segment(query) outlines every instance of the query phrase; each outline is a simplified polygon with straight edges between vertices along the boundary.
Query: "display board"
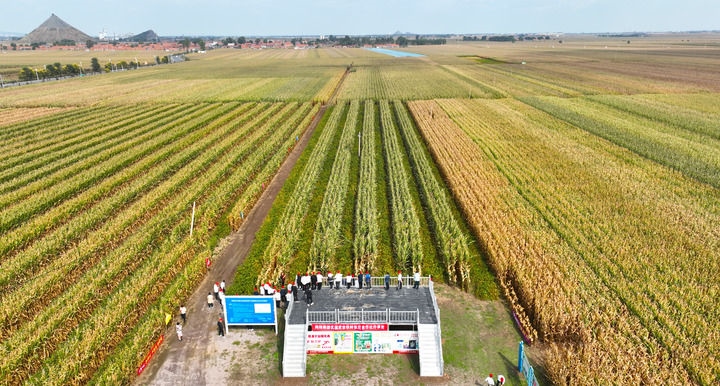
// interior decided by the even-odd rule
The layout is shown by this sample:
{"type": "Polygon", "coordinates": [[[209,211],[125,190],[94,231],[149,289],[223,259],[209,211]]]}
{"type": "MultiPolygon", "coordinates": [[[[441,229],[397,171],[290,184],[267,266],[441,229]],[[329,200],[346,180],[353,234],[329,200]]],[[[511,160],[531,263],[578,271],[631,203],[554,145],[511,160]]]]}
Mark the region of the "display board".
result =
{"type": "Polygon", "coordinates": [[[226,296],[223,306],[224,310],[226,330],[229,326],[238,325],[274,325],[276,334],[278,333],[277,320],[277,312],[275,302],[273,298],[268,296],[226,296]]]}

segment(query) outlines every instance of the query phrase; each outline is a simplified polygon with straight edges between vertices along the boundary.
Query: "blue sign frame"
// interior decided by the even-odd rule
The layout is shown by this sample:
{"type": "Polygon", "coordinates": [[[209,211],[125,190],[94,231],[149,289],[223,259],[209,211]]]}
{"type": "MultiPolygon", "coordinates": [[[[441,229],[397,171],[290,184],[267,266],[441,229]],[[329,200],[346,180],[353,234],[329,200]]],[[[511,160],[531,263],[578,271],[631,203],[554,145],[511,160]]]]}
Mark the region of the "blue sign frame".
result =
{"type": "Polygon", "coordinates": [[[276,336],[278,332],[277,321],[277,311],[275,302],[273,298],[269,296],[259,296],[255,295],[247,296],[235,295],[233,296],[226,296],[223,303],[225,319],[226,332],[230,325],[238,326],[239,325],[275,325],[276,336]]]}

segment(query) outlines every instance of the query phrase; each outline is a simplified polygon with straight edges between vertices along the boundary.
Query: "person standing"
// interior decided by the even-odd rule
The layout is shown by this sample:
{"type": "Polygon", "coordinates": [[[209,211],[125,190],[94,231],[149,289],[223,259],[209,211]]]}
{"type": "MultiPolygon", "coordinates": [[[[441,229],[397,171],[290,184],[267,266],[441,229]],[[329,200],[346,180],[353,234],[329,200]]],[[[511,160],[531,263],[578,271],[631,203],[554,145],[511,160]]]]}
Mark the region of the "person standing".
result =
{"type": "Polygon", "coordinates": [[[390,282],[390,275],[387,273],[386,273],[384,278],[385,290],[389,290],[390,282]]]}
{"type": "Polygon", "coordinates": [[[280,298],[281,306],[285,305],[286,308],[287,306],[288,300],[287,298],[288,290],[287,288],[283,286],[280,290],[279,292],[280,298]]]}
{"type": "Polygon", "coordinates": [[[365,275],[365,282],[366,288],[370,289],[371,287],[371,276],[368,270],[367,272],[366,270],[365,275]]]}
{"type": "Polygon", "coordinates": [[[402,273],[401,271],[398,271],[397,282],[398,280],[396,290],[398,290],[402,289],[402,282],[403,278],[402,273]]]}
{"type": "Polygon", "coordinates": [[[220,291],[219,294],[219,300],[221,308],[223,305],[224,307],[225,297],[225,293],[224,291],[220,291]]]}
{"type": "Polygon", "coordinates": [[[490,373],[488,377],[485,380],[486,385],[489,386],[494,386],[495,384],[492,373],[490,373]]]}
{"type": "Polygon", "coordinates": [[[210,270],[211,265],[211,261],[209,257],[206,257],[205,262],[206,271],[209,272],[210,270]]]}
{"type": "Polygon", "coordinates": [[[293,301],[297,302],[299,300],[298,295],[298,293],[299,289],[296,283],[293,283],[292,287],[293,301]]]}
{"type": "Polygon", "coordinates": [[[334,276],[335,288],[339,290],[342,279],[342,275],[340,271],[338,271],[334,276]]]}
{"type": "Polygon", "coordinates": [[[307,273],[301,277],[301,282],[303,290],[304,291],[310,288],[310,285],[311,281],[309,273],[305,272],[307,273]]]}
{"type": "Polygon", "coordinates": [[[312,291],[308,286],[305,290],[306,302],[306,303],[308,307],[314,304],[313,300],[312,291]]]}
{"type": "Polygon", "coordinates": [[[506,381],[504,376],[502,375],[498,375],[497,378],[497,383],[496,381],[497,386],[504,386],[506,381]]]}
{"type": "Polygon", "coordinates": [[[263,295],[268,296],[266,295],[271,295],[271,288],[269,282],[267,282],[261,287],[263,288],[262,293],[263,295]]]}
{"type": "Polygon", "coordinates": [[[311,284],[311,288],[312,290],[316,290],[317,288],[317,276],[315,272],[311,272],[310,277],[311,284]]]}
{"type": "Polygon", "coordinates": [[[209,292],[207,296],[208,309],[209,308],[213,308],[214,304],[214,300],[213,295],[209,292]]]}
{"type": "Polygon", "coordinates": [[[176,333],[179,341],[182,341],[183,334],[182,330],[182,326],[179,321],[178,323],[177,321],[176,326],[176,333]]]}
{"type": "Polygon", "coordinates": [[[419,289],[420,281],[421,278],[420,273],[419,271],[415,271],[414,276],[414,284],[413,288],[418,289],[419,289]]]}
{"type": "Polygon", "coordinates": [[[330,289],[332,289],[334,285],[334,276],[332,272],[330,270],[327,275],[328,279],[328,285],[330,289]]]}
{"type": "Polygon", "coordinates": [[[181,305],[179,309],[180,311],[180,315],[182,319],[183,323],[184,326],[186,322],[186,316],[187,308],[183,305],[181,305]]]}
{"type": "Polygon", "coordinates": [[[226,287],[226,283],[225,280],[222,280],[220,284],[220,291],[224,292],[226,287]]]}
{"type": "Polygon", "coordinates": [[[317,272],[317,290],[321,290],[322,286],[323,286],[323,282],[324,278],[321,272],[317,272]]]}
{"type": "Polygon", "coordinates": [[[220,290],[219,283],[217,282],[215,282],[213,286],[213,290],[215,297],[218,301],[220,300],[219,297],[219,288],[220,290]]]}
{"type": "Polygon", "coordinates": [[[276,308],[280,308],[281,303],[281,294],[279,291],[275,291],[273,294],[273,298],[275,302],[276,308]]]}
{"type": "Polygon", "coordinates": [[[363,281],[364,277],[362,272],[359,272],[357,276],[358,288],[361,289],[362,289],[364,280],[363,281]]]}
{"type": "Polygon", "coordinates": [[[222,317],[219,317],[217,324],[218,331],[218,335],[221,336],[225,336],[225,332],[224,323],[222,317]]]}

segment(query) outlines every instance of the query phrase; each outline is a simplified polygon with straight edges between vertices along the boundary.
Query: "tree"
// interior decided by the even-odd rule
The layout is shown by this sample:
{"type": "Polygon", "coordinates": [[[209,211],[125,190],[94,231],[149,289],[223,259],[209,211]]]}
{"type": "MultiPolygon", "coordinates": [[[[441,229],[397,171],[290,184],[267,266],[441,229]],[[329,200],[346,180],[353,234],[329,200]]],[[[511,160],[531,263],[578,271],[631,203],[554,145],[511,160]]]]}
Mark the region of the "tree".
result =
{"type": "Polygon", "coordinates": [[[246,38],[243,36],[237,38],[237,43],[240,44],[245,44],[246,42],[246,38]]]}
{"type": "Polygon", "coordinates": [[[95,42],[91,40],[87,40],[86,43],[86,45],[87,49],[91,49],[95,44],[95,42]]]}
{"type": "Polygon", "coordinates": [[[13,42],[11,44],[12,51],[13,49],[14,51],[17,50],[17,44],[13,42]]]}
{"type": "Polygon", "coordinates": [[[402,36],[399,36],[397,39],[396,43],[401,47],[407,47],[408,45],[408,39],[402,36]]]}
{"type": "Polygon", "coordinates": [[[80,74],[80,67],[76,64],[68,64],[63,67],[62,73],[66,75],[74,76],[80,74]]]}
{"type": "Polygon", "coordinates": [[[189,48],[191,44],[190,39],[186,38],[182,40],[181,39],[180,43],[184,48],[186,53],[187,51],[188,53],[189,48]]]}
{"type": "Polygon", "coordinates": [[[31,81],[36,79],[36,75],[33,70],[28,67],[23,67],[20,72],[19,76],[19,80],[22,81],[31,81]]]}
{"type": "Polygon", "coordinates": [[[92,57],[94,58],[91,58],[91,66],[92,72],[97,73],[102,72],[102,68],[100,64],[98,59],[96,57],[92,57]]]}

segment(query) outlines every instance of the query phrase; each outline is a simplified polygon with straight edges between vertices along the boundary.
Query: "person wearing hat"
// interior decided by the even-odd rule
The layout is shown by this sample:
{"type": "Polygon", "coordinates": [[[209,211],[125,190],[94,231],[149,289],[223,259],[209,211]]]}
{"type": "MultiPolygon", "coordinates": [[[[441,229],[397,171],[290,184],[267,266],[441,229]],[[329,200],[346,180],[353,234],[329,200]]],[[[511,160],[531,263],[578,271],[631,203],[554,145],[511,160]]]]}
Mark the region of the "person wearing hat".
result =
{"type": "Polygon", "coordinates": [[[506,381],[504,376],[502,375],[497,375],[497,380],[496,384],[499,386],[501,386],[505,385],[505,381],[506,381]]]}
{"type": "Polygon", "coordinates": [[[225,335],[225,331],[224,327],[223,318],[221,317],[219,317],[217,324],[218,330],[218,334],[219,336],[223,336],[225,335]]]}
{"type": "Polygon", "coordinates": [[[485,380],[486,385],[489,386],[494,386],[495,384],[492,373],[490,373],[488,377],[485,380]]]}
{"type": "Polygon", "coordinates": [[[335,289],[339,289],[342,279],[342,275],[340,271],[337,271],[334,277],[335,289]]]}

